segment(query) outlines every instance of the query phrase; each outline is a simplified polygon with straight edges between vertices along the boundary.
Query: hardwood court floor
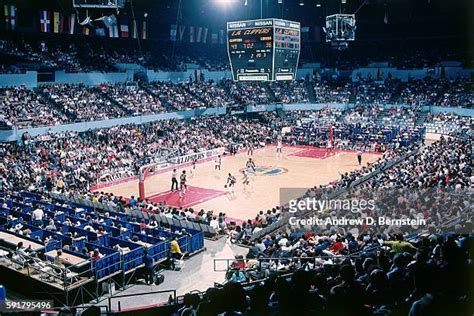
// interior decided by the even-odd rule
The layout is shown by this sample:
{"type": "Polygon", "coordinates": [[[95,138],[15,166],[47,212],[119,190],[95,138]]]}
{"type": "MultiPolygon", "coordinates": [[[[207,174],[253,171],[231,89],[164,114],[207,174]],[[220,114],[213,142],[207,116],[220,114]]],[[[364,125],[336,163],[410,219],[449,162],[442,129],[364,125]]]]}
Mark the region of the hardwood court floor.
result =
{"type": "MultiPolygon", "coordinates": [[[[308,188],[318,185],[329,183],[340,178],[340,174],[360,168],[358,164],[355,152],[339,152],[327,157],[324,150],[295,147],[284,147],[282,157],[277,157],[275,146],[268,146],[261,149],[255,150],[252,157],[257,167],[257,175],[251,177],[251,183],[245,193],[242,181],[242,173],[240,172],[244,167],[249,157],[245,151],[234,156],[225,156],[222,160],[222,170],[214,171],[214,160],[197,164],[195,172],[191,176],[191,166],[183,168],[188,175],[188,184],[193,187],[189,194],[184,197],[181,206],[186,207],[192,207],[196,210],[204,209],[216,212],[225,212],[229,217],[240,220],[244,220],[255,217],[260,210],[264,211],[280,204],[280,188],[308,188]],[[230,195],[224,187],[229,172],[237,178],[234,194],[230,195]]],[[[171,171],[148,177],[145,183],[145,190],[146,196],[157,202],[162,198],[176,203],[180,203],[176,193],[170,193],[171,177],[171,171]]],[[[138,195],[138,179],[128,182],[100,189],[100,191],[111,192],[117,195],[127,197],[138,195]]],[[[380,156],[379,154],[365,153],[363,157],[363,164],[376,161],[380,156]]]]}

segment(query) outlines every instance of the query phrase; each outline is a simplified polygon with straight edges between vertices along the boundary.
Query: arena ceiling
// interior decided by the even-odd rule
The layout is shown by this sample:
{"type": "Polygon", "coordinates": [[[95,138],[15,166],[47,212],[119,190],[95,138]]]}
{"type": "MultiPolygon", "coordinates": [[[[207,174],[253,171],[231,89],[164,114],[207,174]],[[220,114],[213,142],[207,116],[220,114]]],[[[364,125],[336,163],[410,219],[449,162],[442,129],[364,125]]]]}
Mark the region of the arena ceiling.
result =
{"type": "MultiPolygon", "coordinates": [[[[474,1],[470,0],[349,0],[343,6],[340,0],[302,0],[305,5],[300,7],[300,0],[284,0],[282,5],[277,4],[277,0],[226,0],[232,3],[223,6],[220,0],[132,0],[133,5],[136,15],[142,16],[146,12],[151,25],[169,29],[169,25],[180,19],[182,24],[193,25],[205,24],[210,27],[222,28],[226,21],[260,18],[260,3],[262,3],[263,17],[274,17],[300,21],[303,26],[318,27],[324,25],[325,16],[336,13],[353,13],[358,10],[356,17],[360,36],[371,37],[389,36],[400,37],[421,34],[426,37],[445,36],[454,36],[471,37],[474,33],[474,19],[472,15],[474,11],[474,1]],[[180,15],[177,10],[180,4],[182,9],[180,15]],[[389,18],[385,24],[385,16],[389,18]],[[321,6],[317,7],[318,2],[321,6]]],[[[21,10],[31,12],[22,20],[20,16],[19,25],[32,23],[34,15],[41,9],[46,9],[58,11],[72,11],[72,0],[44,0],[40,1],[22,0],[0,0],[0,4],[14,4],[21,10]]],[[[131,0],[127,0],[127,4],[124,11],[131,14],[131,0]]],[[[96,14],[107,14],[107,11],[101,12],[95,11],[96,14]]]]}

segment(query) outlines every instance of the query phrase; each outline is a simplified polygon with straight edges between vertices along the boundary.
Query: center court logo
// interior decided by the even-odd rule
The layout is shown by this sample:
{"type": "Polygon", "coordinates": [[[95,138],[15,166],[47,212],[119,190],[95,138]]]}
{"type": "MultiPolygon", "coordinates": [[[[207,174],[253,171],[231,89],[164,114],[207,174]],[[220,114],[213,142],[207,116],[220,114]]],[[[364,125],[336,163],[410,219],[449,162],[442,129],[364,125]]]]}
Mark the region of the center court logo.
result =
{"type": "MultiPolygon", "coordinates": [[[[288,172],[288,170],[287,169],[282,167],[264,166],[256,166],[255,169],[255,175],[258,176],[271,176],[280,175],[288,172]]],[[[246,169],[242,168],[244,169],[240,169],[240,173],[241,172],[246,169]]]]}

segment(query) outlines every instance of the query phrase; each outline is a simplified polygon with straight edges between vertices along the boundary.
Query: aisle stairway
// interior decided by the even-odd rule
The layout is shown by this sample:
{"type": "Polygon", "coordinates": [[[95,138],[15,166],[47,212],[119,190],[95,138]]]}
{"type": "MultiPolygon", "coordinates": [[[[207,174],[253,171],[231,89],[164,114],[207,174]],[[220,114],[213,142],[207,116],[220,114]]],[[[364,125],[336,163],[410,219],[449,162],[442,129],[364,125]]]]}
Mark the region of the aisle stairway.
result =
{"type": "Polygon", "coordinates": [[[108,100],[114,105],[119,108],[121,108],[124,112],[130,114],[128,115],[133,115],[132,111],[131,110],[127,108],[111,96],[106,92],[102,91],[101,90],[97,88],[98,90],[101,94],[103,96],[108,100]]]}
{"type": "Polygon", "coordinates": [[[67,111],[50,97],[49,97],[47,93],[43,92],[42,88],[38,87],[33,90],[41,99],[44,103],[55,109],[66,116],[71,120],[73,121],[76,119],[76,115],[72,114],[72,113],[67,111]]]}
{"type": "Polygon", "coordinates": [[[421,111],[416,121],[415,120],[415,125],[418,126],[422,126],[426,120],[427,116],[429,112],[430,111],[421,111]]]}
{"type": "Polygon", "coordinates": [[[316,97],[314,90],[313,83],[312,81],[305,80],[305,87],[310,103],[315,103],[317,102],[316,97]]]}

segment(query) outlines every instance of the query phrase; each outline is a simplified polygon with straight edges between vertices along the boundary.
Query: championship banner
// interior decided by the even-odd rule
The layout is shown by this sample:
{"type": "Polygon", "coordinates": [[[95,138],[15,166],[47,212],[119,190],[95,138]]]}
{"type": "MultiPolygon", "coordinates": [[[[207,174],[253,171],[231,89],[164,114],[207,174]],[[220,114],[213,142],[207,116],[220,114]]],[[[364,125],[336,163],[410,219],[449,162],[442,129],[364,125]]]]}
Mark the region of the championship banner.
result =
{"type": "Polygon", "coordinates": [[[214,157],[223,154],[225,150],[221,147],[222,148],[218,148],[206,151],[190,154],[178,157],[171,158],[170,161],[174,164],[180,165],[183,164],[191,162],[195,160],[202,160],[208,158],[214,157]]]}

